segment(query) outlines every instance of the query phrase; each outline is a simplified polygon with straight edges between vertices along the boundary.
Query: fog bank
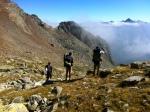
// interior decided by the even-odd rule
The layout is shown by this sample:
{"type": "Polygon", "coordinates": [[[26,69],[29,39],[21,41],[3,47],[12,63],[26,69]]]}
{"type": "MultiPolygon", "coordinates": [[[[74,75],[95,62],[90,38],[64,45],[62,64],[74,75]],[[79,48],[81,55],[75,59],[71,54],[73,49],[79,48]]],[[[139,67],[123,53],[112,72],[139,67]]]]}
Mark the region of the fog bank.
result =
{"type": "Polygon", "coordinates": [[[85,23],[81,23],[81,26],[87,30],[95,35],[99,36],[108,42],[108,43],[110,47],[113,60],[117,63],[128,63],[134,61],[145,60],[149,60],[150,58],[150,23],[138,22],[133,23],[117,22],[95,22],[87,22],[85,23]]]}

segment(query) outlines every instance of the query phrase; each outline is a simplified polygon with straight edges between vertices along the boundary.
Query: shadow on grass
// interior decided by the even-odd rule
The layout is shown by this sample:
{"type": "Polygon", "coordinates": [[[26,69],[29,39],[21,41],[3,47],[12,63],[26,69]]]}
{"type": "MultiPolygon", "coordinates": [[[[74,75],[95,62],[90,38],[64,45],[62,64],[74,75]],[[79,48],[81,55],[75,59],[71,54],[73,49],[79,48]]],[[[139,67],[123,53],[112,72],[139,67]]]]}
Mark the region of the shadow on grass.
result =
{"type": "Polygon", "coordinates": [[[70,83],[84,79],[84,77],[80,78],[79,78],[68,80],[61,80],[63,81],[59,80],[53,80],[45,81],[43,84],[43,86],[52,84],[57,83],[70,83]]]}

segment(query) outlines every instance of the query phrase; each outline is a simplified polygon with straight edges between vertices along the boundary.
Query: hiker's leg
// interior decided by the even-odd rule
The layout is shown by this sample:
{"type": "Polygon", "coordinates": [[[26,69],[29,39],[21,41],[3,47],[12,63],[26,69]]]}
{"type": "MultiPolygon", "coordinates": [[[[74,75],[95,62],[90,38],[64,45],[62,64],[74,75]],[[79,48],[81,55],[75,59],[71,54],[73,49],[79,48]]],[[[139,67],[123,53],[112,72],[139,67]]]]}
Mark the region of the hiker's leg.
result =
{"type": "Polygon", "coordinates": [[[69,81],[71,78],[71,67],[69,67],[69,72],[68,70],[69,74],[69,81]]]}
{"type": "Polygon", "coordinates": [[[50,80],[52,78],[52,74],[50,72],[50,80]]]}
{"type": "Polygon", "coordinates": [[[98,63],[97,66],[97,75],[99,75],[99,73],[100,63],[98,63]]]}
{"type": "Polygon", "coordinates": [[[94,72],[93,70],[94,74],[95,75],[96,68],[96,64],[94,62],[94,72]]]}
{"type": "Polygon", "coordinates": [[[67,81],[68,73],[68,67],[66,67],[66,79],[67,81]]]}
{"type": "Polygon", "coordinates": [[[47,74],[46,77],[46,83],[49,79],[49,74],[47,74]]]}

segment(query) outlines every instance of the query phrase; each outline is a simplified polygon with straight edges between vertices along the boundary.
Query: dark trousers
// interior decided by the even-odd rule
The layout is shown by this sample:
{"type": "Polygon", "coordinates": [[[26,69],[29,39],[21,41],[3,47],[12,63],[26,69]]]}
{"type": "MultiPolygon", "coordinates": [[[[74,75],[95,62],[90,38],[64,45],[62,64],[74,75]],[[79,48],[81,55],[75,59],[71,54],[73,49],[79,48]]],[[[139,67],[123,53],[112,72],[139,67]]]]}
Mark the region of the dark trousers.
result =
{"type": "Polygon", "coordinates": [[[48,81],[50,77],[50,80],[52,78],[52,74],[49,72],[47,72],[46,77],[47,82],[48,81]]]}
{"type": "Polygon", "coordinates": [[[66,81],[69,76],[69,81],[71,78],[71,66],[66,66],[66,81]]]}
{"type": "Polygon", "coordinates": [[[96,71],[98,72],[95,74],[99,75],[100,62],[98,61],[96,62],[94,62],[94,76],[96,71]]]}

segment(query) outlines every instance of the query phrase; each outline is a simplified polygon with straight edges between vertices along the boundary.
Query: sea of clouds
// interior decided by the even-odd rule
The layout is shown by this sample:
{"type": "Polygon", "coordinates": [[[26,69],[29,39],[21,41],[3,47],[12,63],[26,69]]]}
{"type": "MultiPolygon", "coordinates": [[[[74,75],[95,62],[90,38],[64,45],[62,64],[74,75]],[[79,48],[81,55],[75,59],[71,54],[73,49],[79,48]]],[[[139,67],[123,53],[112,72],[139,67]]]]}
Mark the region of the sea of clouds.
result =
{"type": "Polygon", "coordinates": [[[119,22],[87,22],[79,24],[86,30],[97,36],[99,36],[105,40],[106,40],[109,45],[114,62],[119,64],[122,63],[129,63],[133,61],[139,61],[150,60],[150,23],[140,22],[131,23],[119,22]]]}

